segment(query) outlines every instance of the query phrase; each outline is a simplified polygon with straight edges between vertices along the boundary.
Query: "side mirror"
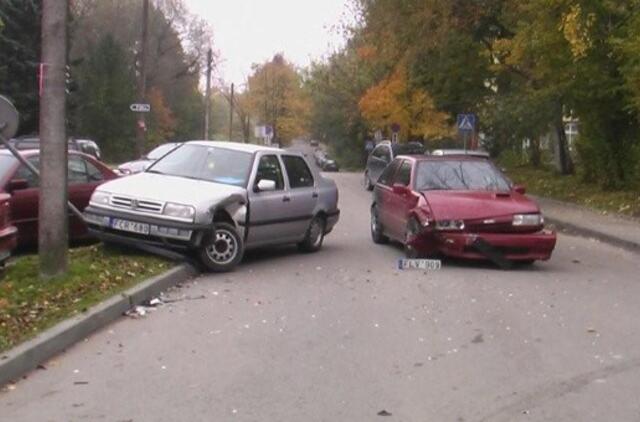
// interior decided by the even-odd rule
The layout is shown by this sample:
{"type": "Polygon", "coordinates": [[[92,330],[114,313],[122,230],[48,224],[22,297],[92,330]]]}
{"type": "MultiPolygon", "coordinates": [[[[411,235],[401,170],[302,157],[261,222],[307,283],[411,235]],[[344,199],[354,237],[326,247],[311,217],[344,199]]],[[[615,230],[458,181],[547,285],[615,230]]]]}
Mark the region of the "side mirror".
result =
{"type": "Polygon", "coordinates": [[[409,190],[408,187],[398,183],[394,183],[396,184],[393,184],[392,189],[394,194],[403,195],[404,195],[408,194],[409,190]]]}
{"type": "Polygon", "coordinates": [[[272,180],[262,179],[260,180],[259,180],[256,186],[256,191],[259,192],[275,191],[276,189],[276,182],[272,180]]]}
{"type": "Polygon", "coordinates": [[[512,189],[515,192],[523,195],[526,193],[526,189],[525,186],[521,185],[514,185],[512,189]]]}
{"type": "Polygon", "coordinates": [[[27,189],[29,188],[29,184],[27,180],[25,179],[13,179],[8,182],[8,183],[6,187],[7,192],[11,193],[15,191],[27,189]]]}

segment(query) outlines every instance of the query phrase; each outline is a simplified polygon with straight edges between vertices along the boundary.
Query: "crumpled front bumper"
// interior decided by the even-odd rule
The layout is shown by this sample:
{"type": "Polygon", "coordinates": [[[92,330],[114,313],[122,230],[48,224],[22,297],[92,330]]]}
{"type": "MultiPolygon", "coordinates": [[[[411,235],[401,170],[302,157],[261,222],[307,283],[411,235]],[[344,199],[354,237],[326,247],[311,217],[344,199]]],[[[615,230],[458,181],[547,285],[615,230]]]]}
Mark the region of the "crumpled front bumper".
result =
{"type": "Polygon", "coordinates": [[[556,245],[556,233],[550,230],[544,229],[534,233],[478,233],[456,232],[444,232],[429,231],[421,234],[410,241],[413,247],[421,252],[429,254],[437,252],[449,257],[480,260],[490,259],[486,252],[489,247],[492,252],[500,254],[505,260],[514,261],[549,260],[556,245]]]}

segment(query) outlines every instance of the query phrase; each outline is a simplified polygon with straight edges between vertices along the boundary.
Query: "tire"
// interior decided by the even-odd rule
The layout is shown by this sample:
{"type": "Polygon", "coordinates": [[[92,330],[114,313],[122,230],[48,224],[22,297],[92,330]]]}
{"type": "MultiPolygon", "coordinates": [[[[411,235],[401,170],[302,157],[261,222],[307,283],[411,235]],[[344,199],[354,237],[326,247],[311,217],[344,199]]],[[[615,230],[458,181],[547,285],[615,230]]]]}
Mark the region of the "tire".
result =
{"type": "Polygon", "coordinates": [[[242,239],[237,232],[234,226],[228,223],[216,223],[213,227],[213,231],[203,239],[203,243],[198,251],[198,256],[200,261],[208,271],[215,272],[227,272],[231,271],[239,264],[243,257],[244,251],[244,245],[242,239]]]}
{"type": "Polygon", "coordinates": [[[388,243],[389,239],[383,234],[383,229],[381,224],[379,223],[377,206],[373,205],[371,208],[371,219],[370,228],[372,240],[375,244],[384,244],[388,243]]]}
{"type": "Polygon", "coordinates": [[[411,217],[407,223],[407,226],[405,232],[405,239],[403,243],[406,258],[411,259],[420,259],[426,257],[414,248],[408,245],[408,240],[410,236],[414,236],[420,232],[420,224],[415,217],[411,217]]]}
{"type": "Polygon", "coordinates": [[[374,186],[371,181],[369,177],[368,171],[365,171],[364,176],[364,186],[367,191],[372,191],[374,188],[374,186]]]}
{"type": "Polygon", "coordinates": [[[303,241],[298,244],[299,251],[310,253],[320,250],[322,246],[325,234],[326,222],[324,218],[320,216],[315,216],[311,221],[307,230],[303,241]]]}

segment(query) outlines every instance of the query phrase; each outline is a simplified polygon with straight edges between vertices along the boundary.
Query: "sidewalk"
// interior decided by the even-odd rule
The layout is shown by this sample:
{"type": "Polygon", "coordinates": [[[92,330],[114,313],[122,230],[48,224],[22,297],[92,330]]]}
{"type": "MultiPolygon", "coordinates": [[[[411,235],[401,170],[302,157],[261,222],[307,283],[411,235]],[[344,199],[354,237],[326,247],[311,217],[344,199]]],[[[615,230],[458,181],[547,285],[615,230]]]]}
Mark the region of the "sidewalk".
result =
{"type": "Polygon", "coordinates": [[[640,252],[640,220],[629,217],[605,215],[581,206],[546,198],[532,196],[540,206],[547,222],[553,225],[558,229],[582,236],[592,237],[601,241],[635,252],[640,252]]]}

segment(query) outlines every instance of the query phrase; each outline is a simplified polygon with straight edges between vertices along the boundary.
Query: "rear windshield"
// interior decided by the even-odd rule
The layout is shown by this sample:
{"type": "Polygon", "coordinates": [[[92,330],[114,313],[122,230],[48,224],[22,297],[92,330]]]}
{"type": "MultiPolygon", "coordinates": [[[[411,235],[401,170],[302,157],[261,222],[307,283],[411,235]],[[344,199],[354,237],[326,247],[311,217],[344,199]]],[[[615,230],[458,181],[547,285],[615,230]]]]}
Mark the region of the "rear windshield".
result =
{"type": "Polygon", "coordinates": [[[494,167],[489,161],[471,160],[444,160],[442,161],[422,161],[418,163],[416,175],[416,190],[466,190],[489,191],[510,191],[510,183],[499,170],[494,167]]]}
{"type": "Polygon", "coordinates": [[[426,148],[422,145],[417,143],[410,143],[408,144],[398,144],[393,147],[395,155],[407,155],[424,154],[426,148]]]}

